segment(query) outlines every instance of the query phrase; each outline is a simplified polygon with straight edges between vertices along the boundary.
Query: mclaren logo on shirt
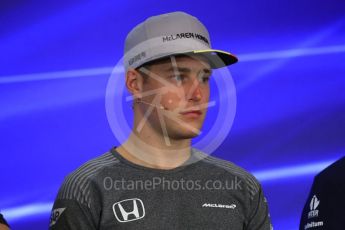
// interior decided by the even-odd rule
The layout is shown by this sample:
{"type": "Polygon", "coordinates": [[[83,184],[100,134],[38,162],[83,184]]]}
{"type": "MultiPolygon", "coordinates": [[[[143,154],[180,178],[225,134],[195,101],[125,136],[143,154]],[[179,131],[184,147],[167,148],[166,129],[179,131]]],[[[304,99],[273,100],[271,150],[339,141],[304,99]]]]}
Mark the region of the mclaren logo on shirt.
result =
{"type": "Polygon", "coordinates": [[[229,205],[225,204],[215,204],[209,203],[205,203],[201,206],[203,207],[214,208],[222,208],[235,209],[236,207],[236,205],[234,204],[229,205]]]}
{"type": "Polygon", "coordinates": [[[137,220],[142,219],[145,215],[145,210],[144,205],[141,199],[135,198],[131,198],[133,199],[128,199],[117,202],[113,204],[113,211],[116,218],[119,222],[128,222],[137,220]]]}

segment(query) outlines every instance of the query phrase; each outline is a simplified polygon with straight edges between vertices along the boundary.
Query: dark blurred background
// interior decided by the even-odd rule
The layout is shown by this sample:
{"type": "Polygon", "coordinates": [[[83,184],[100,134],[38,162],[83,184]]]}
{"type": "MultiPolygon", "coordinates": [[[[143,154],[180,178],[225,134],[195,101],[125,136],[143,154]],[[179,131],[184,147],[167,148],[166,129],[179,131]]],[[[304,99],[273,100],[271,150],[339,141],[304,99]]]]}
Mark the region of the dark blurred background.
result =
{"type": "Polygon", "coordinates": [[[199,18],[209,30],[213,47],[229,51],[239,56],[240,62],[230,68],[237,91],[237,109],[233,127],[227,138],[213,155],[232,161],[255,174],[261,182],[269,203],[272,221],[275,229],[284,230],[297,229],[301,211],[307,197],[314,175],[331,163],[345,155],[345,64],[345,0],[233,1],[226,0],[214,1],[122,1],[0,1],[0,133],[1,161],[0,209],[14,229],[47,229],[52,203],[65,176],[84,162],[107,151],[118,143],[109,126],[105,110],[105,91],[110,73],[122,56],[125,37],[131,28],[149,16],[178,10],[187,12],[199,18]]]}

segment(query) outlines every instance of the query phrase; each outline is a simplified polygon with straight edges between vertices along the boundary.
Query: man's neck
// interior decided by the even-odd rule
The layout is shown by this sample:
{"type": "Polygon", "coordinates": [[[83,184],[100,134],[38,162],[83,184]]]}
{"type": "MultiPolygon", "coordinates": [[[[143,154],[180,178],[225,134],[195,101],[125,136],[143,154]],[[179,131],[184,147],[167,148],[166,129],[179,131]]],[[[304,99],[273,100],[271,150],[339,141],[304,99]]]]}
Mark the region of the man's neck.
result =
{"type": "Polygon", "coordinates": [[[177,140],[170,139],[170,145],[167,145],[163,137],[145,137],[145,135],[139,135],[133,132],[132,132],[130,136],[127,141],[120,146],[116,148],[117,152],[123,157],[129,161],[136,164],[151,168],[164,169],[172,169],[177,167],[181,165],[189,159],[191,155],[191,139],[187,139],[177,140]]]}

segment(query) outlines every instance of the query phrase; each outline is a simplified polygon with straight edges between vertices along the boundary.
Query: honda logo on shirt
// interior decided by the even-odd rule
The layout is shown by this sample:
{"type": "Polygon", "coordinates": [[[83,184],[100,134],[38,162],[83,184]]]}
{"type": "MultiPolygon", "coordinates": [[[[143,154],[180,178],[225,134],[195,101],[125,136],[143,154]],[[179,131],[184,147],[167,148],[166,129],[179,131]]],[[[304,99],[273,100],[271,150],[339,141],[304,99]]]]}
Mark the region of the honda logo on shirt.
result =
{"type": "Polygon", "coordinates": [[[131,198],[133,199],[128,199],[117,202],[113,204],[113,211],[116,218],[119,222],[128,222],[141,219],[145,216],[145,211],[143,203],[141,199],[135,198],[131,198]]]}

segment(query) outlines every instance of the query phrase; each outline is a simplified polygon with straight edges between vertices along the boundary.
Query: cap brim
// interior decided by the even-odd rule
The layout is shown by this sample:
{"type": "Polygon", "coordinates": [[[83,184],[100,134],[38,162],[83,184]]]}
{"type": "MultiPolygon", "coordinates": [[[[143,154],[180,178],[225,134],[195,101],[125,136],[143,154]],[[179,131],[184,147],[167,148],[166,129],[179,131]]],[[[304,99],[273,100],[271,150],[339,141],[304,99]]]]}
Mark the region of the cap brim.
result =
{"type": "Polygon", "coordinates": [[[234,64],[234,63],[238,62],[238,58],[234,55],[230,53],[221,50],[209,49],[205,49],[201,50],[195,50],[191,51],[174,53],[162,54],[155,56],[152,57],[144,62],[139,64],[132,68],[137,68],[145,64],[155,62],[168,57],[170,56],[187,55],[193,54],[197,55],[201,55],[206,58],[209,62],[210,66],[212,69],[216,69],[234,64]]]}
{"type": "Polygon", "coordinates": [[[197,50],[192,52],[195,54],[201,54],[201,55],[206,57],[210,62],[211,68],[215,69],[231,65],[237,62],[238,62],[238,58],[234,55],[230,53],[220,50],[211,49],[208,49],[204,50],[197,50]]]}

